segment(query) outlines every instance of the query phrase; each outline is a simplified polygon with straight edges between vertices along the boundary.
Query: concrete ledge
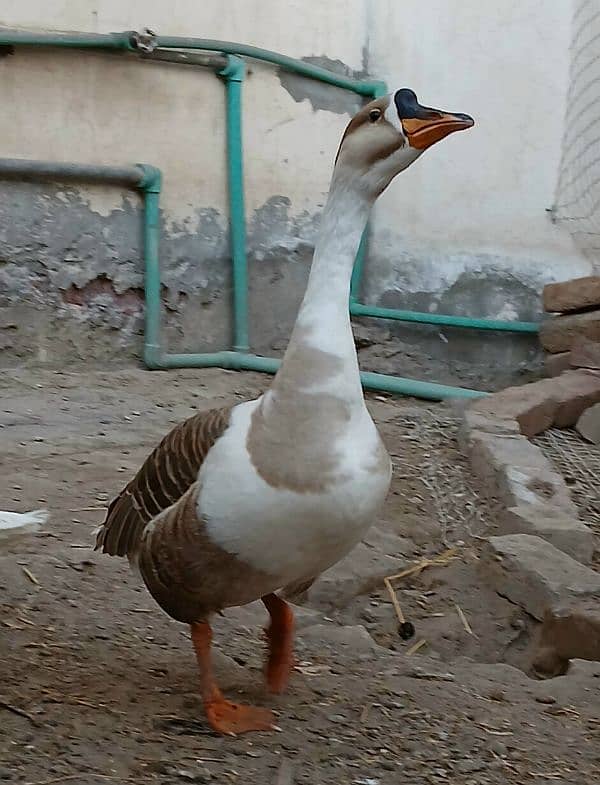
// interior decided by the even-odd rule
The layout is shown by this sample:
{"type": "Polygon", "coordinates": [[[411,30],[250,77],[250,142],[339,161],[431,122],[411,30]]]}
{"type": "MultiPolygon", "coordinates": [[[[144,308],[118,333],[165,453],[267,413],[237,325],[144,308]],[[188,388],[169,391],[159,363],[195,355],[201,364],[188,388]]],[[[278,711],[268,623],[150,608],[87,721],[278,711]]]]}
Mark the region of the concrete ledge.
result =
{"type": "Polygon", "coordinates": [[[572,608],[582,599],[593,599],[596,603],[600,602],[600,574],[588,568],[539,537],[524,534],[490,537],[482,549],[481,566],[487,580],[498,593],[521,607],[540,621],[561,607],[572,608]]]}
{"type": "Polygon", "coordinates": [[[560,377],[504,390],[469,405],[463,410],[459,438],[460,446],[470,459],[473,471],[482,480],[484,494],[500,500],[506,509],[500,520],[500,528],[503,533],[524,533],[541,537],[583,563],[590,563],[598,543],[595,535],[580,519],[565,481],[539,449],[527,439],[552,426],[565,427],[579,423],[583,412],[595,410],[600,399],[600,373],[589,370],[564,372],[560,377]]]}
{"type": "Polygon", "coordinates": [[[527,438],[518,434],[489,433],[476,430],[463,437],[462,444],[470,459],[473,471],[482,482],[484,493],[490,497],[498,498],[505,507],[513,507],[522,505],[549,504],[559,508],[565,513],[576,518],[577,511],[564,480],[554,469],[539,449],[529,442],[527,438]]]}
{"type": "Polygon", "coordinates": [[[501,517],[500,524],[500,530],[502,534],[514,534],[521,533],[541,537],[559,550],[583,564],[590,564],[593,558],[594,553],[598,546],[598,538],[590,528],[576,518],[552,505],[537,503],[508,508],[501,517]]]}

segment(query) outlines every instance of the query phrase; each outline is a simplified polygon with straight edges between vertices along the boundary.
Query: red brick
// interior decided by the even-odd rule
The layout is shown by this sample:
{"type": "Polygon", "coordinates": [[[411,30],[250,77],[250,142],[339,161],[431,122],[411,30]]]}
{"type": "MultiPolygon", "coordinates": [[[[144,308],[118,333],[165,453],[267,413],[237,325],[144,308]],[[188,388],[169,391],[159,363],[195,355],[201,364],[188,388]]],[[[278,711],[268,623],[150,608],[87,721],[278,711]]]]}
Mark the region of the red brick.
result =
{"type": "Polygon", "coordinates": [[[600,276],[589,276],[558,283],[549,284],[544,287],[543,294],[543,300],[544,310],[548,312],[557,312],[561,313],[578,311],[592,307],[600,306],[600,276]]]}
{"type": "Polygon", "coordinates": [[[548,377],[554,377],[558,376],[567,370],[570,370],[573,366],[571,362],[571,352],[563,352],[556,354],[548,354],[545,359],[545,372],[548,377]]]}
{"type": "Polygon", "coordinates": [[[517,387],[511,387],[477,401],[472,407],[476,411],[482,414],[493,417],[498,420],[517,420],[521,434],[530,438],[552,426],[558,405],[554,397],[555,381],[549,379],[517,387]]]}
{"type": "Polygon", "coordinates": [[[584,337],[579,337],[574,340],[570,354],[570,362],[573,367],[593,369],[600,369],[600,342],[590,340],[584,337]]]}
{"type": "Polygon", "coordinates": [[[600,402],[600,374],[593,371],[579,370],[566,372],[552,382],[553,386],[552,395],[557,405],[554,417],[554,425],[560,428],[569,427],[576,424],[583,412],[591,406],[600,402]]]}
{"type": "Polygon", "coordinates": [[[553,353],[565,352],[570,350],[575,340],[580,337],[584,337],[592,341],[600,341],[600,310],[580,314],[552,317],[543,322],[540,328],[540,340],[543,347],[546,351],[553,353]]]}
{"type": "Polygon", "coordinates": [[[511,387],[477,401],[470,406],[470,410],[499,422],[513,420],[518,423],[521,434],[530,438],[555,425],[559,427],[568,427],[575,424],[584,410],[600,401],[600,372],[588,370],[570,370],[553,379],[547,379],[517,387],[511,387]]]}
{"type": "Polygon", "coordinates": [[[571,659],[582,659],[590,661],[600,661],[600,613],[598,602],[587,600],[577,600],[547,611],[544,616],[543,622],[536,641],[532,659],[532,666],[538,675],[549,679],[566,673],[571,659]]]}

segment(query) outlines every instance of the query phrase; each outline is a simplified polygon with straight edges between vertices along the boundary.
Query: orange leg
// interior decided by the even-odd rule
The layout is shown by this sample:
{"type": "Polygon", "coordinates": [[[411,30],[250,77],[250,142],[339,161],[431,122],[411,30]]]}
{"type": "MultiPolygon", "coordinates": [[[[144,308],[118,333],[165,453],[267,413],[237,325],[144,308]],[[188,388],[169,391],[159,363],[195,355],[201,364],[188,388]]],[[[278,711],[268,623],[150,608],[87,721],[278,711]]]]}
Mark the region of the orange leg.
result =
{"type": "Polygon", "coordinates": [[[269,653],[266,670],[268,688],[275,693],[280,693],[285,691],[294,662],[293,648],[294,619],[292,610],[287,603],[276,595],[272,593],[264,596],[262,600],[269,613],[271,620],[266,632],[269,643],[269,653]]]}
{"type": "Polygon", "coordinates": [[[212,668],[211,649],[212,633],[210,625],[206,622],[191,623],[191,637],[200,670],[202,698],[207,718],[212,728],[216,731],[224,734],[235,735],[250,731],[265,731],[274,729],[272,712],[267,709],[237,704],[225,700],[214,678],[212,668]]]}

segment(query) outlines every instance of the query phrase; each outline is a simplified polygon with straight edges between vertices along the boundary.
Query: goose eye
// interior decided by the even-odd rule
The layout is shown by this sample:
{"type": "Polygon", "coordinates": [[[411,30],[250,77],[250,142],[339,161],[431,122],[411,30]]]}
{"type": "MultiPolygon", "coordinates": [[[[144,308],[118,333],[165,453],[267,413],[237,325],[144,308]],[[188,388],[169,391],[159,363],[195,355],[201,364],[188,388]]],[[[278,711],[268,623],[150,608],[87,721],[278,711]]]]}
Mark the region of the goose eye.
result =
{"type": "Polygon", "coordinates": [[[379,120],[382,114],[381,110],[379,109],[372,109],[369,113],[369,121],[373,123],[379,120]]]}

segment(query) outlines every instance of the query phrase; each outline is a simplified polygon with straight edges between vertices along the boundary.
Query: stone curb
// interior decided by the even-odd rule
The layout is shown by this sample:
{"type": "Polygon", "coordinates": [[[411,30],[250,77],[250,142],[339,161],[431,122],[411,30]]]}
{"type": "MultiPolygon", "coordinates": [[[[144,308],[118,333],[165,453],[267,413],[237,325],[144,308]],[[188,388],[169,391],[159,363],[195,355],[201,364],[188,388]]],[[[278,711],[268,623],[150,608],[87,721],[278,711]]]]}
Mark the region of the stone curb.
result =
{"type": "Polygon", "coordinates": [[[561,427],[576,424],[583,411],[600,401],[600,373],[580,370],[567,372],[555,379],[546,379],[519,387],[508,388],[471,404],[463,411],[459,439],[461,447],[470,459],[473,471],[482,481],[484,493],[500,501],[504,509],[499,524],[500,534],[522,533],[539,536],[582,563],[590,564],[599,539],[580,519],[565,481],[536,446],[527,439],[554,425],[561,427]]]}
{"type": "Polygon", "coordinates": [[[521,607],[539,621],[560,607],[572,607],[584,600],[592,599],[600,603],[600,574],[582,564],[539,537],[525,534],[515,534],[490,537],[482,549],[481,566],[486,578],[498,593],[521,607]]]}

